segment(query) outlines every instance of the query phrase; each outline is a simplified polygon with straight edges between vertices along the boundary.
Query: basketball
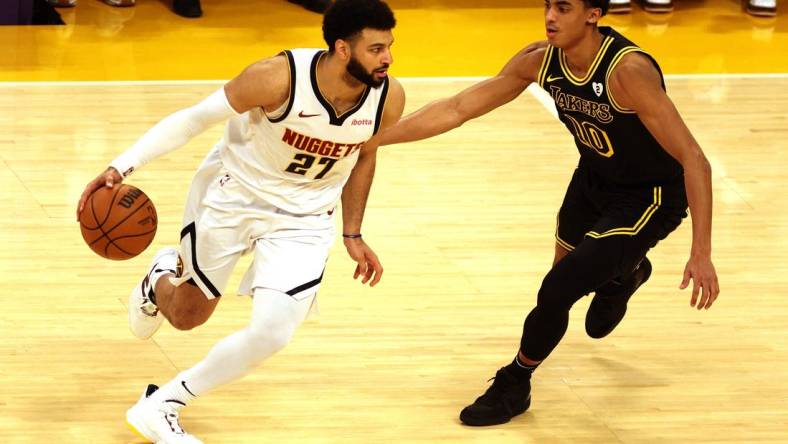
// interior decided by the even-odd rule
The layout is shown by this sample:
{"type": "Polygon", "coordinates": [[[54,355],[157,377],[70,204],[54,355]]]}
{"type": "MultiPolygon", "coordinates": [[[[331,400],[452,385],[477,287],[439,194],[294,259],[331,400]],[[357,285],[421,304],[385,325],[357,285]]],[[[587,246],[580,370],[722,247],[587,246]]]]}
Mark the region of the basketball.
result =
{"type": "Polygon", "coordinates": [[[133,258],[145,250],[153,240],[157,229],[157,214],[153,203],[143,191],[130,185],[120,184],[112,188],[102,187],[89,196],[79,217],[80,227],[83,239],[94,252],[107,259],[122,260],[133,258]]]}

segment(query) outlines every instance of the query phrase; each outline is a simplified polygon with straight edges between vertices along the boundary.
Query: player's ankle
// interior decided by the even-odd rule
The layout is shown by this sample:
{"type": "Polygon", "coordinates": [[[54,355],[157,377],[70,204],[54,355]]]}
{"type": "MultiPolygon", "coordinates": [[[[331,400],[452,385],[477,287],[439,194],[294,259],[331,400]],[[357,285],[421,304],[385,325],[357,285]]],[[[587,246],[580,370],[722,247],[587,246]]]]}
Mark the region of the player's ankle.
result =
{"type": "Polygon", "coordinates": [[[540,362],[520,358],[519,353],[510,364],[505,367],[507,371],[518,379],[526,379],[530,378],[533,372],[538,366],[540,362]]]}

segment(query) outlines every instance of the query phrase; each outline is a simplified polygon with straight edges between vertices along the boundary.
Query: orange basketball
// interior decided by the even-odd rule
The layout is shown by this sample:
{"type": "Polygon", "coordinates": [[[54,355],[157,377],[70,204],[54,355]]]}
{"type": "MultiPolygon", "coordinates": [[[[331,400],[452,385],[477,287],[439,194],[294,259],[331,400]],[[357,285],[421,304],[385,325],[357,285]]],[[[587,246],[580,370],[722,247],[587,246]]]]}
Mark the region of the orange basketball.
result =
{"type": "Polygon", "coordinates": [[[79,217],[80,226],[83,239],[94,252],[103,257],[114,260],[125,260],[136,256],[145,250],[153,240],[157,227],[157,215],[154,205],[147,195],[138,188],[125,184],[120,184],[112,188],[102,187],[89,196],[79,217]]]}

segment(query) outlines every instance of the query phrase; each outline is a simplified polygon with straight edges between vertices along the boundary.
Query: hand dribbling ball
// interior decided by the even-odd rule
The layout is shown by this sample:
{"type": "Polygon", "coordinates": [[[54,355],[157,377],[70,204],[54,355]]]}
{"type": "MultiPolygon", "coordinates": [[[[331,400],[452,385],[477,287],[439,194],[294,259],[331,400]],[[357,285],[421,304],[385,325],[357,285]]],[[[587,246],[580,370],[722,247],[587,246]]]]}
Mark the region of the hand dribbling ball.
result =
{"type": "Polygon", "coordinates": [[[151,244],[157,229],[157,214],[153,203],[144,192],[137,188],[126,184],[119,184],[111,188],[101,187],[89,196],[79,217],[80,226],[83,239],[94,252],[103,257],[114,260],[123,260],[133,258],[142,252],[151,244]]]}

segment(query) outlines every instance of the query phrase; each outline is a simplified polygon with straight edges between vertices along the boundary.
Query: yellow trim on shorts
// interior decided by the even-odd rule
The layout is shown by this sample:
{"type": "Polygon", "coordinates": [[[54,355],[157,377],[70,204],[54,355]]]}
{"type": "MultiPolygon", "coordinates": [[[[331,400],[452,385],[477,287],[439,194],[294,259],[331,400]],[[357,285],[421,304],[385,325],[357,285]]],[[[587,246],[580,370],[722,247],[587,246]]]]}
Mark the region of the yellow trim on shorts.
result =
{"type": "Polygon", "coordinates": [[[574,247],[568,243],[564,241],[559,237],[557,231],[555,236],[557,244],[568,251],[570,251],[574,250],[574,247]]]}
{"type": "Polygon", "coordinates": [[[566,57],[563,51],[560,52],[559,62],[562,70],[569,81],[575,85],[580,86],[584,85],[593,77],[595,72],[604,56],[609,46],[613,43],[614,39],[608,35],[603,42],[595,58],[585,76],[581,78],[574,75],[566,62],[566,57]]]}
{"type": "Polygon", "coordinates": [[[544,81],[546,72],[548,71],[553,52],[554,52],[554,48],[552,45],[548,45],[545,52],[539,71],[537,78],[537,82],[540,87],[544,88],[544,81]]]}
{"type": "Polygon", "coordinates": [[[569,251],[570,251],[574,250],[574,246],[573,246],[559,237],[559,227],[560,225],[559,220],[559,216],[557,216],[556,219],[556,225],[555,236],[557,244],[561,246],[563,248],[569,251]]]}
{"type": "Polygon", "coordinates": [[[615,110],[621,113],[633,114],[635,111],[621,106],[616,102],[614,98],[610,93],[609,83],[608,80],[615,67],[625,55],[634,52],[646,53],[640,48],[635,46],[627,46],[619,51],[614,57],[608,68],[605,78],[605,86],[606,94],[611,104],[615,110]]]}
{"type": "Polygon", "coordinates": [[[638,234],[640,230],[644,227],[651,217],[661,204],[661,187],[654,187],[654,201],[646,210],[635,224],[633,227],[625,227],[615,228],[601,233],[590,231],[585,235],[594,238],[599,238],[617,235],[623,235],[634,236],[638,234]]]}

